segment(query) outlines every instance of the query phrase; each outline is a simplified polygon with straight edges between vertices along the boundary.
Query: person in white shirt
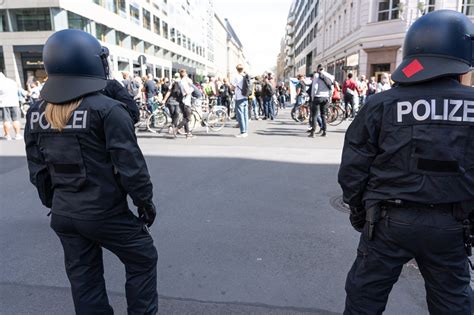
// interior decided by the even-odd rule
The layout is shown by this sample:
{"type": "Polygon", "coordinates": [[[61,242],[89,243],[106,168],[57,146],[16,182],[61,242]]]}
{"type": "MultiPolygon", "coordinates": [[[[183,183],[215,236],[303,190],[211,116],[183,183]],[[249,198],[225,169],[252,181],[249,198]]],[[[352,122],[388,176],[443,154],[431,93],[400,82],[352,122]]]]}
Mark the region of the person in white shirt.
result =
{"type": "Polygon", "coordinates": [[[191,117],[192,113],[191,105],[192,99],[192,95],[194,88],[192,80],[188,77],[185,69],[179,69],[180,80],[180,84],[183,96],[181,110],[183,114],[183,123],[185,130],[187,139],[194,137],[189,128],[189,121],[191,117]]]}
{"type": "Polygon", "coordinates": [[[18,93],[19,89],[18,84],[13,80],[5,77],[5,75],[0,71],[0,111],[1,115],[0,119],[0,123],[3,123],[4,137],[2,137],[6,140],[12,140],[10,133],[10,128],[12,124],[15,132],[14,140],[19,140],[23,139],[21,132],[20,116],[19,99],[18,93]]]}
{"type": "Polygon", "coordinates": [[[378,83],[377,88],[377,93],[385,91],[391,89],[391,87],[388,74],[387,73],[383,73],[381,76],[381,81],[378,83]]]}
{"type": "Polygon", "coordinates": [[[243,88],[244,84],[244,76],[248,76],[244,71],[244,67],[240,64],[236,65],[237,74],[233,78],[231,82],[232,88],[235,93],[235,104],[236,116],[239,126],[240,130],[240,134],[235,137],[248,137],[248,97],[242,93],[243,88]]]}

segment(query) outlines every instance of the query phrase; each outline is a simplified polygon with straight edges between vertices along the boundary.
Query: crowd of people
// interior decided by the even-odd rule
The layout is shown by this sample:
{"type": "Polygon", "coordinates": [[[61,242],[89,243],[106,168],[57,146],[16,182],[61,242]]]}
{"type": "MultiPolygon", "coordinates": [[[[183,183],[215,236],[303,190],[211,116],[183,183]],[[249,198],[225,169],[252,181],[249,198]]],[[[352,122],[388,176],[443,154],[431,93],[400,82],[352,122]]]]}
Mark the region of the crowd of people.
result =
{"type": "MultiPolygon", "coordinates": [[[[204,104],[223,106],[227,108],[228,117],[234,118],[238,121],[237,128],[244,122],[239,121],[237,106],[242,86],[242,78],[245,74],[242,65],[237,65],[237,73],[233,78],[205,77],[202,82],[193,81],[184,68],[175,73],[171,81],[167,77],[155,78],[150,74],[142,77],[138,75],[134,76],[127,72],[122,72],[117,79],[127,90],[130,95],[137,102],[138,106],[145,105],[152,112],[155,103],[165,103],[172,118],[172,133],[176,136],[178,128],[184,127],[186,131],[186,138],[196,137],[189,131],[188,124],[191,113],[191,98],[201,98],[205,100],[204,104]],[[178,125],[179,113],[183,113],[183,121],[178,125]]],[[[264,73],[263,75],[250,78],[250,85],[249,92],[245,96],[247,109],[245,114],[249,120],[275,120],[275,105],[282,109],[290,99],[288,86],[281,81],[278,85],[272,73],[264,73]]],[[[244,128],[241,133],[245,138],[248,134],[244,128]]]]}
{"type": "Polygon", "coordinates": [[[40,94],[43,84],[44,83],[36,80],[30,80],[26,85],[26,89],[24,89],[18,85],[16,81],[6,77],[1,71],[0,74],[0,122],[3,126],[3,135],[2,139],[7,140],[22,140],[23,138],[21,131],[21,124],[20,120],[22,116],[25,116],[26,112],[31,104],[35,103],[40,98],[40,94]],[[13,127],[14,135],[10,132],[13,127]]]}
{"type": "Polygon", "coordinates": [[[365,75],[361,75],[359,78],[354,77],[352,73],[348,73],[347,77],[341,85],[333,76],[325,71],[322,65],[318,65],[317,69],[309,82],[302,73],[297,76],[298,81],[295,86],[296,94],[296,98],[295,107],[302,106],[308,99],[310,103],[309,137],[315,137],[315,133],[326,137],[326,124],[325,119],[329,102],[343,104],[345,119],[353,119],[360,109],[374,94],[388,90],[393,86],[388,73],[381,74],[379,83],[374,75],[368,81],[365,75]],[[319,125],[320,130],[316,133],[316,125],[319,125]]]}
{"type": "MultiPolygon", "coordinates": [[[[266,72],[262,75],[249,78],[249,90],[244,97],[240,94],[242,78],[246,74],[240,64],[237,68],[237,73],[233,78],[208,76],[204,77],[201,82],[194,81],[184,68],[174,74],[171,80],[167,77],[157,78],[150,74],[143,76],[126,72],[115,73],[114,77],[127,91],[138,107],[145,105],[152,112],[156,103],[165,103],[172,118],[172,127],[169,131],[176,137],[178,129],[184,128],[187,139],[195,137],[189,130],[189,123],[192,113],[191,107],[193,98],[205,100],[204,104],[223,106],[227,108],[228,117],[238,120],[235,127],[239,127],[243,124],[244,128],[238,136],[247,136],[246,123],[239,119],[239,114],[236,106],[239,96],[246,99],[246,107],[245,114],[247,120],[274,120],[276,115],[276,109],[281,109],[291,102],[290,89],[291,80],[279,83],[271,72],[266,72]],[[179,119],[181,113],[183,119],[179,119]],[[241,67],[242,73],[238,72],[241,67]]],[[[345,118],[353,118],[369,98],[376,93],[391,89],[391,82],[389,74],[383,72],[378,83],[376,77],[372,77],[368,80],[364,74],[356,78],[350,72],[342,84],[336,81],[333,76],[320,69],[313,76],[310,81],[304,75],[298,75],[295,88],[296,94],[293,106],[299,106],[310,100],[310,109],[308,133],[310,137],[315,137],[315,133],[326,137],[326,126],[324,117],[329,103],[341,102],[345,110],[345,118]],[[318,74],[323,80],[318,84],[318,74]],[[316,125],[321,128],[316,132],[316,125]]],[[[40,94],[43,83],[38,81],[32,81],[28,84],[26,89],[19,87],[16,82],[1,74],[0,79],[5,83],[0,86],[1,97],[9,99],[0,103],[4,134],[3,139],[9,140],[16,139],[22,139],[20,119],[30,105],[40,98],[40,94]],[[12,126],[15,132],[13,137],[10,131],[12,126]]]]}

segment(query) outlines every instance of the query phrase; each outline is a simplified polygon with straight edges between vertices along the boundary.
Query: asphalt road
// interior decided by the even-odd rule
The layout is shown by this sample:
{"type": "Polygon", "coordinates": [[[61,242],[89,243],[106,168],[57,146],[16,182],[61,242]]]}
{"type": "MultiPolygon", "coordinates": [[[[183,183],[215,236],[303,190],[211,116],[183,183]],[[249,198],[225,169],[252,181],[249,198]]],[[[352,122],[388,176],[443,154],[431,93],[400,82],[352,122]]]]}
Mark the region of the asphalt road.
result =
{"type": "MultiPolygon", "coordinates": [[[[335,209],[329,201],[342,194],[336,180],[346,123],[337,127],[330,127],[327,138],[306,138],[306,126],[292,122],[286,109],[276,121],[251,121],[249,138],[233,138],[238,131],[230,125],[220,133],[206,134],[204,130],[196,131],[197,138],[188,140],[183,138],[171,139],[165,135],[139,134],[139,142],[147,160],[154,185],[155,201],[159,208],[156,224],[151,228],[159,254],[159,274],[160,314],[339,314],[343,311],[345,295],[344,286],[346,275],[354,259],[359,235],[350,226],[347,213],[335,209]]],[[[49,226],[48,210],[41,206],[33,186],[29,183],[23,141],[0,141],[0,314],[74,314],[68,281],[63,266],[63,253],[58,239],[49,226]]],[[[427,314],[422,278],[414,264],[408,264],[394,287],[385,314],[427,314]]],[[[109,252],[105,252],[105,275],[111,303],[117,314],[126,314],[124,290],[124,269],[120,261],[109,252]]]]}

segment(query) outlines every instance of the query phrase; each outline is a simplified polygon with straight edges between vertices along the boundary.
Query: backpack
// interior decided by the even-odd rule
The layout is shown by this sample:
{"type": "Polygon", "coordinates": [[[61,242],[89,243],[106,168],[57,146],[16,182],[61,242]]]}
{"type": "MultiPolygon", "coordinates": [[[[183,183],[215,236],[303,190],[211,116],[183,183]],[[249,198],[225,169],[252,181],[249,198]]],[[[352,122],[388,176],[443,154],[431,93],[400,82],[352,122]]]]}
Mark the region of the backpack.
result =
{"type": "Polygon", "coordinates": [[[243,80],[242,84],[241,93],[244,97],[247,97],[251,95],[252,94],[250,78],[248,74],[247,74],[243,76],[243,80]]]}
{"type": "Polygon", "coordinates": [[[170,89],[170,92],[171,94],[167,101],[167,103],[169,103],[172,105],[176,105],[180,103],[182,101],[183,97],[183,96],[180,84],[179,82],[174,82],[170,89]]]}
{"type": "Polygon", "coordinates": [[[258,83],[255,83],[255,94],[258,96],[260,96],[262,92],[262,86],[260,82],[256,82],[258,83]]]}
{"type": "Polygon", "coordinates": [[[264,83],[263,91],[265,96],[272,96],[273,94],[273,89],[270,83],[266,83],[265,85],[264,83]]]}
{"type": "Polygon", "coordinates": [[[129,85],[128,83],[127,89],[130,95],[133,97],[137,96],[139,93],[139,84],[132,80],[130,80],[129,85]]]}
{"type": "Polygon", "coordinates": [[[204,92],[207,94],[205,95],[211,96],[215,95],[214,94],[213,90],[210,84],[206,84],[205,88],[204,86],[204,92]]]}
{"type": "Polygon", "coordinates": [[[229,91],[228,87],[224,84],[222,84],[219,89],[219,92],[220,96],[224,97],[228,97],[229,95],[229,91]]]}
{"type": "Polygon", "coordinates": [[[198,99],[202,98],[203,94],[202,96],[202,93],[197,86],[193,85],[193,89],[194,89],[192,93],[192,97],[198,98],[198,99]]]}

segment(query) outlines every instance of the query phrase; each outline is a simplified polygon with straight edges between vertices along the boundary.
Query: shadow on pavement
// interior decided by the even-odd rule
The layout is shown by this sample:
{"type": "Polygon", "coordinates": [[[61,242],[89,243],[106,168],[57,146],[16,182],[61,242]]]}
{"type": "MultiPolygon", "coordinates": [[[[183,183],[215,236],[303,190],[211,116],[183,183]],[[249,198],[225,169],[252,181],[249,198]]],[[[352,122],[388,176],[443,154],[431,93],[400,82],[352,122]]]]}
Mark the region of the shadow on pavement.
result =
{"type": "MultiPolygon", "coordinates": [[[[331,207],[330,198],[342,194],[336,182],[338,165],[292,163],[250,159],[188,156],[184,157],[147,156],[148,167],[154,184],[154,198],[158,211],[156,223],[151,228],[159,254],[158,271],[158,291],[162,297],[162,314],[268,314],[332,314],[343,310],[345,297],[344,286],[346,275],[356,255],[358,235],[350,226],[347,215],[331,207]]],[[[25,157],[1,157],[0,169],[5,183],[0,191],[1,206],[0,219],[0,314],[71,314],[72,304],[65,272],[62,252],[59,241],[48,225],[47,210],[41,207],[35,190],[28,181],[25,157]]],[[[423,286],[418,275],[404,274],[392,292],[386,314],[415,314],[426,313],[423,286]]],[[[104,250],[105,277],[108,289],[111,293],[111,300],[118,314],[125,314],[124,283],[124,267],[116,257],[104,250]]]]}

